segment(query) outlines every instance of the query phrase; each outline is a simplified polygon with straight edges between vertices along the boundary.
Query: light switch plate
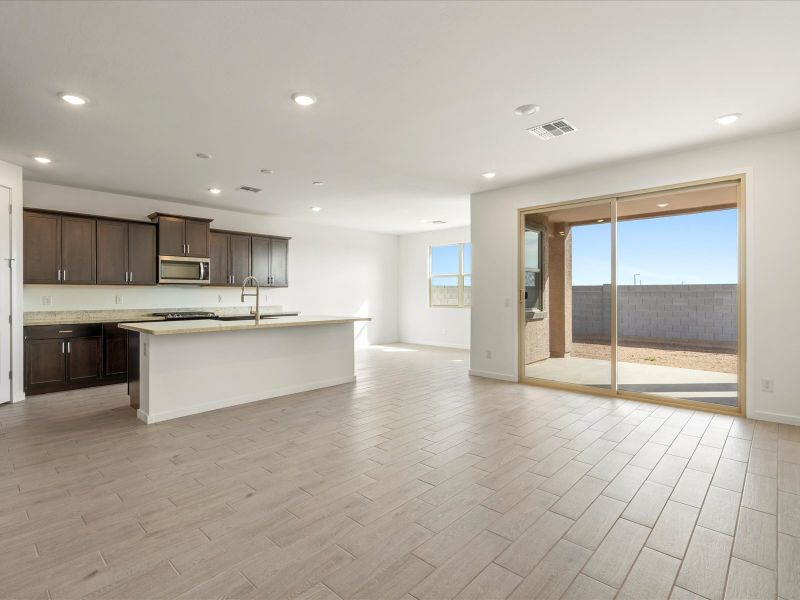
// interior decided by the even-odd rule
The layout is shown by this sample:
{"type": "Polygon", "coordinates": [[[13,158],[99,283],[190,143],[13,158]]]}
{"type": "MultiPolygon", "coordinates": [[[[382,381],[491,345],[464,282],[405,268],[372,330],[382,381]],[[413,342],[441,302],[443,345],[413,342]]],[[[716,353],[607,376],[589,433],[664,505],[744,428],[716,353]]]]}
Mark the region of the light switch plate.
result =
{"type": "Polygon", "coordinates": [[[115,295],[115,304],[123,304],[123,296],[121,295],[115,295]]]}
{"type": "Polygon", "coordinates": [[[52,297],[50,296],[42,296],[42,305],[45,306],[50,306],[52,303],[52,297]]]}

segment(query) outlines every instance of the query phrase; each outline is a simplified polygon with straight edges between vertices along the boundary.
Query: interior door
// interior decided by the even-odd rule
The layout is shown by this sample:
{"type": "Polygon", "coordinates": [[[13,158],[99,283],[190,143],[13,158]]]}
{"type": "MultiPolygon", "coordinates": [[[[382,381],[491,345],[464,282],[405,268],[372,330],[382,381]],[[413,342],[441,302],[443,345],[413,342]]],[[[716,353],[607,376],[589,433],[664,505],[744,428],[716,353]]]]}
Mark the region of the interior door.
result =
{"type": "Polygon", "coordinates": [[[210,233],[210,285],[222,286],[231,284],[229,269],[230,264],[229,249],[229,234],[210,233]]]}
{"type": "Polygon", "coordinates": [[[97,284],[127,284],[127,279],[128,228],[126,222],[109,220],[97,220],[97,284]]]}
{"type": "Polygon", "coordinates": [[[13,281],[13,276],[16,266],[12,260],[13,255],[12,234],[10,218],[10,211],[6,208],[10,206],[10,190],[0,185],[0,232],[3,232],[0,239],[5,238],[7,242],[7,246],[0,247],[0,403],[9,402],[12,394],[11,381],[9,374],[12,368],[11,315],[11,296],[13,281]]]}
{"type": "Polygon", "coordinates": [[[232,284],[237,285],[241,285],[246,277],[250,276],[251,268],[251,237],[240,235],[230,235],[230,273],[232,277],[232,284]]]}
{"type": "Polygon", "coordinates": [[[157,281],[156,226],[144,223],[128,223],[128,259],[129,283],[135,285],[155,285],[157,281]]]}
{"type": "Polygon", "coordinates": [[[185,227],[186,255],[191,257],[208,258],[209,254],[209,223],[206,221],[199,221],[188,218],[185,222],[185,227]]]}
{"type": "Polygon", "coordinates": [[[94,284],[96,280],[96,220],[64,215],[61,218],[61,253],[62,283],[73,284],[94,284]]]}
{"type": "Polygon", "coordinates": [[[23,218],[23,242],[24,262],[23,266],[24,284],[55,284],[60,283],[61,255],[61,216],[53,214],[25,211],[23,218]]]}
{"type": "Polygon", "coordinates": [[[269,284],[272,286],[288,286],[288,240],[276,238],[272,238],[270,246],[270,277],[269,284]]]}

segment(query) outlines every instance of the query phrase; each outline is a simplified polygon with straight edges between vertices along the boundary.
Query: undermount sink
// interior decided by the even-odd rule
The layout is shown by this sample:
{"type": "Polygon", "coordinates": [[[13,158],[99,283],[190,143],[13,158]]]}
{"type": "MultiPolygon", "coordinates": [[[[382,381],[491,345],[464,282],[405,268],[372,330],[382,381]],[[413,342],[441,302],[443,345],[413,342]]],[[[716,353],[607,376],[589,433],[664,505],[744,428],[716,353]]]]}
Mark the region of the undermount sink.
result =
{"type": "MultiPolygon", "coordinates": [[[[255,320],[253,315],[233,315],[231,316],[218,316],[216,320],[225,321],[255,320]]],[[[259,319],[267,319],[278,318],[278,315],[261,315],[259,319]]]]}

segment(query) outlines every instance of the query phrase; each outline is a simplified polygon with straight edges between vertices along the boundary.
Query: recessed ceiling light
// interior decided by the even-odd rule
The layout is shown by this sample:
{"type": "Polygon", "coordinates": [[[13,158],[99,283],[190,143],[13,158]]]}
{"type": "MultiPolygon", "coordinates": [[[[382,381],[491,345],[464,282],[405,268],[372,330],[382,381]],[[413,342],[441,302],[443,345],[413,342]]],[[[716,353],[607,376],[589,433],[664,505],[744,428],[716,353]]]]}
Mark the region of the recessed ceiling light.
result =
{"type": "Polygon", "coordinates": [[[430,222],[433,224],[437,224],[438,225],[445,224],[448,222],[444,220],[434,220],[430,222]]]}
{"type": "Polygon", "coordinates": [[[269,175],[273,174],[273,170],[271,169],[262,169],[259,171],[263,174],[269,175]]]}
{"type": "Polygon", "coordinates": [[[317,206],[312,206],[311,209],[314,212],[319,212],[322,210],[321,207],[317,206]]]}
{"type": "Polygon", "coordinates": [[[72,105],[79,106],[84,105],[88,103],[88,98],[77,94],[69,93],[62,93],[58,96],[66,102],[72,105]]]}
{"type": "Polygon", "coordinates": [[[291,98],[294,102],[301,106],[311,106],[317,102],[317,98],[313,95],[302,93],[296,93],[291,96],[291,98]]]}
{"type": "Polygon", "coordinates": [[[35,156],[34,159],[37,162],[41,164],[48,164],[52,162],[50,158],[43,156],[35,156]]]}
{"type": "Polygon", "coordinates": [[[655,205],[660,208],[664,208],[668,206],[670,204],[668,203],[659,203],[655,205]]]}
{"type": "Polygon", "coordinates": [[[208,191],[212,194],[217,195],[221,193],[221,189],[217,188],[209,188],[208,191]]]}
{"type": "Polygon", "coordinates": [[[496,173],[494,172],[485,172],[480,175],[486,179],[493,179],[496,175],[496,173]]]}
{"type": "Polygon", "coordinates": [[[739,120],[742,115],[739,113],[731,113],[733,114],[728,114],[720,116],[715,119],[715,122],[720,125],[728,125],[734,123],[739,120]]]}
{"type": "Polygon", "coordinates": [[[420,219],[421,224],[422,223],[426,223],[428,222],[427,219],[420,219]]]}
{"type": "Polygon", "coordinates": [[[526,104],[518,107],[514,110],[515,114],[522,116],[533,114],[540,110],[540,106],[533,104],[526,104]]]}
{"type": "Polygon", "coordinates": [[[324,182],[320,181],[314,181],[313,180],[312,185],[317,186],[323,186],[324,184],[324,182]]]}
{"type": "Polygon", "coordinates": [[[604,219],[597,219],[597,223],[603,223],[604,221],[604,219]]]}
{"type": "Polygon", "coordinates": [[[199,153],[196,153],[195,156],[200,159],[210,159],[211,157],[211,155],[206,153],[201,153],[203,152],[199,153]]]}

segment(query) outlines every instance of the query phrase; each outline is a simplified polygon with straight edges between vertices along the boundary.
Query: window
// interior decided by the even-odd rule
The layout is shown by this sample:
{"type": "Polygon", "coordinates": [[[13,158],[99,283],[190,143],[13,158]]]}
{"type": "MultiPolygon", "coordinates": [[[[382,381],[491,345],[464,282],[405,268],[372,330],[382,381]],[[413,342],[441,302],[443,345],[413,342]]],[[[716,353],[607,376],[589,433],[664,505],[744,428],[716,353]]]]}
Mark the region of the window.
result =
{"type": "Polygon", "coordinates": [[[542,310],[542,243],[543,235],[541,230],[537,229],[530,229],[526,228],[525,233],[524,267],[525,287],[525,307],[526,313],[529,313],[542,310]]]}
{"type": "Polygon", "coordinates": [[[429,306],[434,307],[468,307],[471,303],[471,243],[462,243],[430,247],[429,260],[429,306]]]}

